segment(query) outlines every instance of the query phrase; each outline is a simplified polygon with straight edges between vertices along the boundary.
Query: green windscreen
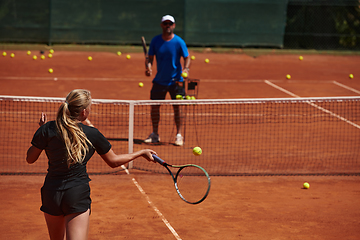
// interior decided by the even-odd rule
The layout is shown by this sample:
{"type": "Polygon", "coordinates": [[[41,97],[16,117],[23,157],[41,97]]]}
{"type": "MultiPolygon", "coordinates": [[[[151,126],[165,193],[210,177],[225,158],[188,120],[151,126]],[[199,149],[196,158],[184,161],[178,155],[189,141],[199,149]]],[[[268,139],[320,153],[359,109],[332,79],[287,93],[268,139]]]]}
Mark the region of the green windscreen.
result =
{"type": "Polygon", "coordinates": [[[10,1],[2,0],[0,4],[0,42],[37,42],[50,44],[55,43],[89,43],[112,44],[131,44],[140,43],[139,38],[144,35],[148,41],[154,36],[161,33],[160,22],[162,16],[168,14],[173,15],[176,20],[176,26],[175,33],[182,37],[188,45],[196,45],[205,46],[209,45],[230,46],[269,46],[282,47],[284,35],[286,16],[287,0],[185,0],[181,1],[175,0],[162,1],[156,0],[44,0],[24,0],[10,1]]]}

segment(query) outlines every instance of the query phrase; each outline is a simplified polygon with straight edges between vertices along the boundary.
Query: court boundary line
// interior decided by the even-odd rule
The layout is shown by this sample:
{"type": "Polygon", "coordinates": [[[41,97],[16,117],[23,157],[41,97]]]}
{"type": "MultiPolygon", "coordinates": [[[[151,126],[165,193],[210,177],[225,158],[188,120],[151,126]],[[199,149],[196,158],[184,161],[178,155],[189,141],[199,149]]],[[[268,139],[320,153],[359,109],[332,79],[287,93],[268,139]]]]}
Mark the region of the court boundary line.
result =
{"type": "MultiPolygon", "coordinates": [[[[309,101],[307,101],[305,102],[312,106],[326,113],[330,114],[330,115],[339,119],[359,129],[360,129],[360,126],[345,118],[330,111],[315,104],[309,101]]],[[[296,98],[301,98],[301,97],[279,86],[267,80],[264,80],[265,83],[279,90],[292,96],[296,98]]]]}
{"type": "MultiPolygon", "coordinates": [[[[165,217],[155,205],[151,200],[149,197],[134,177],[131,177],[132,181],[137,188],[140,192],[145,198],[148,203],[161,219],[164,223],[166,226],[177,240],[182,240],[181,238],[165,217]]],[[[126,174],[130,176],[131,175],[128,169],[123,165],[120,166],[125,170],[126,174]]]]}
{"type": "Polygon", "coordinates": [[[358,94],[360,94],[360,91],[357,90],[346,85],[340,83],[336,81],[333,81],[334,84],[346,89],[354,92],[358,94]]]}
{"type": "MultiPolygon", "coordinates": [[[[31,77],[11,76],[0,76],[0,79],[9,80],[28,80],[51,81],[105,81],[148,81],[142,77],[119,77],[121,78],[113,77],[58,77],[31,77]]],[[[206,79],[201,79],[201,82],[222,82],[226,83],[227,82],[232,83],[230,82],[237,83],[235,82],[250,83],[261,83],[265,80],[261,79],[206,79]]],[[[319,80],[307,80],[307,82],[331,83],[335,82],[336,81],[328,80],[321,81],[319,80]]],[[[270,81],[275,82],[284,82],[285,80],[281,80],[273,79],[270,81]]],[[[300,80],[286,80],[287,83],[288,82],[300,82],[300,80]]]]}

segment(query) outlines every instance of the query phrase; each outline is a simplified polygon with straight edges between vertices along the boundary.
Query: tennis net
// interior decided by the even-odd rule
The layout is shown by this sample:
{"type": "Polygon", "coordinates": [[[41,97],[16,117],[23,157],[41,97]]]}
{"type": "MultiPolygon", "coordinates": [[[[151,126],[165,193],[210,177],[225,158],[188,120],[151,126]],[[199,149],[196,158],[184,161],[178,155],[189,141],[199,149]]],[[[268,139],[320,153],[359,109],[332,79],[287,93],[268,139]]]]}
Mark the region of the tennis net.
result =
{"type": "MultiPolygon", "coordinates": [[[[115,153],[125,153],[147,148],[154,149],[161,158],[172,164],[194,163],[203,167],[212,175],[279,175],[318,174],[322,175],[335,174],[360,174],[360,97],[337,97],[335,98],[298,98],[264,99],[196,100],[131,101],[94,99],[90,117],[91,122],[103,133],[111,143],[115,153]],[[142,141],[152,132],[150,110],[155,104],[160,106],[159,143],[146,144],[142,141]],[[180,106],[182,114],[182,131],[185,141],[182,147],[174,145],[176,130],[174,119],[174,105],[180,106]],[[200,146],[204,153],[200,156],[194,156],[191,149],[196,146],[200,146]]],[[[0,173],[5,174],[29,174],[46,173],[47,159],[44,152],[36,163],[28,165],[25,160],[26,152],[29,147],[33,135],[37,129],[41,112],[47,113],[49,120],[54,120],[59,106],[63,98],[0,96],[0,135],[0,173]]],[[[89,174],[105,174],[117,171],[109,168],[96,153],[88,164],[89,174]]],[[[136,160],[130,166],[135,169],[161,173],[165,173],[163,167],[143,160],[136,160]]]]}

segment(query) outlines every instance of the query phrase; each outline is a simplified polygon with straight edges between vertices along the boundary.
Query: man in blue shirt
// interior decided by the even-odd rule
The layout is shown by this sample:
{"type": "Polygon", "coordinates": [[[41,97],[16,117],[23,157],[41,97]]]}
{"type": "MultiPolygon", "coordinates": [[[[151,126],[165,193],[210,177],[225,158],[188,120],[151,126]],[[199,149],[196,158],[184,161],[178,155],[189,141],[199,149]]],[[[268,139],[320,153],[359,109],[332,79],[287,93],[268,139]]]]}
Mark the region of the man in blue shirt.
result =
{"type": "MultiPolygon", "coordinates": [[[[154,57],[156,57],[157,71],[155,78],[153,80],[153,84],[150,95],[150,99],[155,100],[164,100],[168,91],[172,99],[176,99],[176,95],[180,94],[183,95],[185,94],[182,82],[183,82],[182,73],[189,74],[190,59],[187,47],[183,39],[182,39],[174,33],[175,25],[175,20],[171,15],[162,16],[161,24],[162,32],[163,33],[154,37],[151,42],[148,54],[149,56],[145,63],[147,67],[145,72],[146,76],[152,76],[152,68],[154,57]],[[182,57],[184,60],[184,67],[183,69],[180,61],[182,57]]],[[[158,130],[158,127],[160,119],[160,105],[153,105],[151,108],[151,115],[153,131],[150,135],[144,142],[147,143],[155,143],[160,141],[158,130]]],[[[183,138],[181,134],[181,114],[179,105],[174,105],[174,114],[177,133],[175,140],[175,145],[179,146],[183,146],[183,138]]]]}

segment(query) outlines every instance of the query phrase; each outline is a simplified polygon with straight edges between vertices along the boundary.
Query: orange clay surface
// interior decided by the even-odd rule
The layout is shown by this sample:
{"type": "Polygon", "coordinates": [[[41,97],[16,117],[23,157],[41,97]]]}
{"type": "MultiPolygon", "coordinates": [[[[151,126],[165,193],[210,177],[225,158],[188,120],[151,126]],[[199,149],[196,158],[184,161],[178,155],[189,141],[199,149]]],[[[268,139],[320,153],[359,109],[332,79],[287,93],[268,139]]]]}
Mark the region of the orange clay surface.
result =
{"type": "MultiPolygon", "coordinates": [[[[241,177],[212,177],[212,187],[209,196],[203,203],[194,206],[184,203],[176,194],[170,176],[130,170],[130,176],[124,171],[110,175],[91,175],[92,211],[90,222],[89,239],[243,239],[247,240],[270,239],[315,239],[319,240],[340,239],[360,239],[360,178],[356,176],[305,176],[241,177]],[[310,183],[310,189],[301,189],[305,180],[310,183]]],[[[244,54],[223,54],[190,52],[197,57],[192,63],[189,77],[200,79],[198,98],[204,99],[223,98],[269,98],[294,97],[267,84],[263,80],[268,80],[280,87],[300,97],[354,96],[360,95],[360,56],[304,55],[304,60],[300,61],[297,55],[262,55],[255,58],[244,54]],[[291,80],[286,79],[287,74],[291,74],[291,80]],[[211,59],[209,63],[204,62],[205,58],[211,59]],[[349,74],[353,74],[354,78],[349,80],[349,74]]],[[[151,86],[151,79],[144,76],[144,58],[142,53],[129,53],[132,59],[126,59],[126,52],[119,56],[114,53],[102,52],[63,52],[55,50],[53,57],[42,60],[37,51],[38,59],[34,60],[23,51],[7,51],[8,55],[0,58],[0,95],[64,97],[71,89],[84,88],[91,90],[93,98],[104,99],[148,100],[151,86]],[[15,58],[10,58],[10,52],[15,52],[15,58]],[[138,82],[144,82],[144,87],[139,87],[138,82]],[[89,61],[87,56],[92,56],[93,60],[89,61]],[[53,73],[48,72],[49,67],[53,69],[53,73]]],[[[12,176],[2,175],[0,179],[0,239],[48,239],[46,224],[41,211],[40,190],[44,175],[24,176],[12,176]]]]}

